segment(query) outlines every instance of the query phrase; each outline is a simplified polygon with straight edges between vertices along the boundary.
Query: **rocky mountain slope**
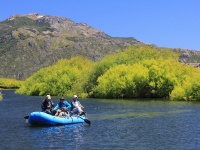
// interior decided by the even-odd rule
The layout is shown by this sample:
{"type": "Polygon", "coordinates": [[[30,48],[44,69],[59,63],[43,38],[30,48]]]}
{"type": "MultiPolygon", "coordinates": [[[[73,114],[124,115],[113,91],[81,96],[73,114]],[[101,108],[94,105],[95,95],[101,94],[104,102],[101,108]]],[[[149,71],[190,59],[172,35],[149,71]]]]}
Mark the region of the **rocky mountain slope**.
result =
{"type": "Polygon", "coordinates": [[[58,60],[62,58],[69,58],[80,55],[84,56],[94,61],[95,61],[103,57],[107,54],[114,53],[118,50],[133,44],[143,44],[143,43],[133,38],[114,38],[98,30],[91,27],[84,23],[76,23],[68,19],[59,17],[45,15],[35,14],[29,14],[27,15],[18,15],[12,16],[6,20],[1,22],[0,23],[0,77],[7,77],[19,79],[24,79],[26,78],[41,68],[54,64],[58,60]]]}
{"type": "MultiPolygon", "coordinates": [[[[34,13],[35,14],[21,15],[16,15],[12,16],[4,21],[0,22],[0,77],[11,78],[22,80],[28,77],[41,68],[46,67],[53,64],[58,60],[62,58],[69,58],[80,55],[86,57],[91,60],[96,61],[102,58],[107,54],[115,53],[120,49],[126,48],[128,46],[135,44],[145,44],[133,38],[126,38],[112,37],[96,29],[91,27],[84,23],[76,23],[70,20],[70,19],[34,13]]],[[[190,50],[188,51],[177,49],[172,50],[181,52],[181,61],[186,63],[192,56],[196,56],[195,61],[199,59],[197,56],[200,55],[195,51],[191,52],[190,50]]]]}

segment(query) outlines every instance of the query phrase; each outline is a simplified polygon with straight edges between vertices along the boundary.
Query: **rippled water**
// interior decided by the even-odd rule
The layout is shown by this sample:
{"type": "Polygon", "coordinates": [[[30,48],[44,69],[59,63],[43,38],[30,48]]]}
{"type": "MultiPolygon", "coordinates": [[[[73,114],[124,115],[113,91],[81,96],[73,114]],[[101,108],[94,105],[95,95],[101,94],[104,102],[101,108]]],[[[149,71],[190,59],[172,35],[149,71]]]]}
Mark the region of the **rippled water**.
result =
{"type": "MultiPolygon", "coordinates": [[[[0,103],[0,127],[1,131],[0,138],[0,149],[13,149],[20,150],[27,149],[31,150],[42,149],[57,149],[89,150],[98,149],[116,149],[153,150],[196,150],[200,149],[200,103],[182,102],[154,101],[145,100],[141,101],[119,100],[114,100],[80,99],[82,103],[86,108],[85,110],[88,112],[88,119],[92,122],[91,126],[84,124],[79,124],[59,126],[49,127],[33,127],[26,124],[23,117],[29,115],[30,112],[35,111],[40,111],[40,107],[43,97],[36,97],[21,95],[16,95],[13,90],[10,90],[1,92],[4,94],[3,99],[0,103]]],[[[53,101],[56,103],[58,101],[58,97],[53,97],[53,101]]]]}

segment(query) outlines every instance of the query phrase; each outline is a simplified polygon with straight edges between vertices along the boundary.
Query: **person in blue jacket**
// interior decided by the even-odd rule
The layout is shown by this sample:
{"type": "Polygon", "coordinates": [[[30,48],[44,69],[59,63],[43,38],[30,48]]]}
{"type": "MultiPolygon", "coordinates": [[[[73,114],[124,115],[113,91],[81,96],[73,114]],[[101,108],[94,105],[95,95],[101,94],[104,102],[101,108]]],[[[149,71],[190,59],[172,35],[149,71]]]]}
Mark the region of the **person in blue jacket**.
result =
{"type": "Polygon", "coordinates": [[[56,111],[55,116],[65,116],[69,114],[68,111],[68,109],[69,111],[71,107],[71,103],[70,105],[67,101],[66,102],[62,96],[60,99],[60,101],[53,109],[53,111],[56,111]]]}

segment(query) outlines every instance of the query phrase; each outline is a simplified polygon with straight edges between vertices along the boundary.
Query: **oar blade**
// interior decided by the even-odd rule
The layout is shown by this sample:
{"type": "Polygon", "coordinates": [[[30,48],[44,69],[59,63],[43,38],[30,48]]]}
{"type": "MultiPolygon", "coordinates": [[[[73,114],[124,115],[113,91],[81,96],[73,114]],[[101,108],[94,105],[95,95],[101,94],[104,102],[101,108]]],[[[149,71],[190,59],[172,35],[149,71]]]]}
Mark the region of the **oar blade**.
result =
{"type": "Polygon", "coordinates": [[[80,115],[79,117],[84,120],[84,122],[88,124],[89,126],[91,123],[88,119],[84,118],[83,119],[80,115]]]}
{"type": "Polygon", "coordinates": [[[86,123],[89,125],[92,123],[87,119],[83,119],[85,122],[86,123]]]}
{"type": "Polygon", "coordinates": [[[30,117],[28,116],[23,117],[26,119],[27,119],[30,117]]]}

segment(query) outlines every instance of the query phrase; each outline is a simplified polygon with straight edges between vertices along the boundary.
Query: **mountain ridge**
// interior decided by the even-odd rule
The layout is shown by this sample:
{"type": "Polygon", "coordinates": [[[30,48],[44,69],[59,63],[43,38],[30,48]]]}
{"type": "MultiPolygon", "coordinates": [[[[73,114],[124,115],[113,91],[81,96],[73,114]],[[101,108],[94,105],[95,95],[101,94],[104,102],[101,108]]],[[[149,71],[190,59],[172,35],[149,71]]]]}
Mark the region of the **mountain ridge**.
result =
{"type": "MultiPolygon", "coordinates": [[[[93,61],[101,60],[105,55],[110,54],[116,53],[120,50],[124,49],[131,45],[147,45],[140,41],[139,41],[132,37],[127,38],[117,37],[112,37],[101,31],[90,26],[85,23],[76,23],[71,20],[67,18],[60,17],[47,15],[43,15],[38,13],[32,13],[30,14],[14,15],[5,20],[0,23],[0,62],[1,60],[0,69],[0,77],[10,78],[14,78],[22,81],[40,69],[54,64],[60,59],[64,58],[69,59],[76,56],[83,56],[93,61]]],[[[189,50],[189,52],[183,50],[180,55],[182,59],[185,63],[193,56],[189,50]],[[189,54],[189,57],[185,55],[183,54],[186,52],[189,54]]],[[[171,49],[177,51],[182,51],[182,49],[171,49]]]]}

